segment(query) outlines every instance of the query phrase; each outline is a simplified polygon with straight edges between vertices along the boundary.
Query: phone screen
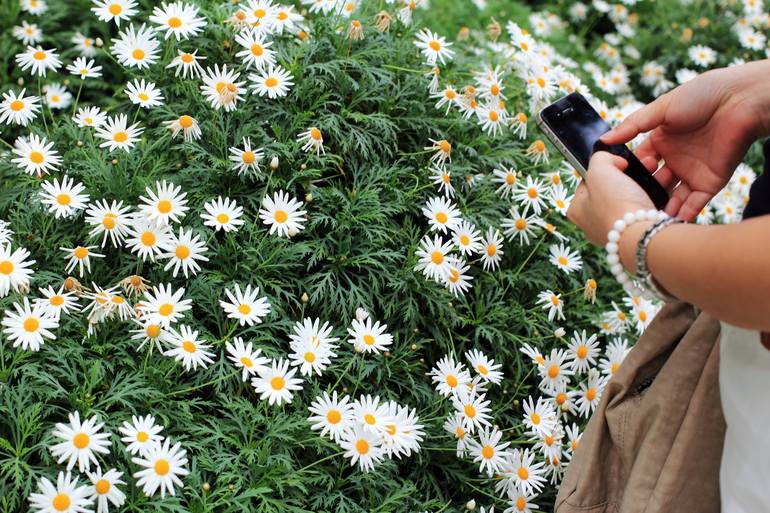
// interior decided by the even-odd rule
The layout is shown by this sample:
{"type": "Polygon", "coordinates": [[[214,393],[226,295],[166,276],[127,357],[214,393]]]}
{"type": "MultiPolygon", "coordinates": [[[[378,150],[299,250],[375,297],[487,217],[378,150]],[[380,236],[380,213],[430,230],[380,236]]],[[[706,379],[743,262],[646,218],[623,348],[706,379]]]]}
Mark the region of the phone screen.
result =
{"type": "Polygon", "coordinates": [[[663,209],[668,201],[668,194],[653,176],[625,144],[609,145],[603,143],[598,139],[611,128],[599,115],[585,98],[578,93],[572,93],[550,105],[541,111],[541,119],[548,127],[561,145],[567,149],[584,170],[588,169],[590,159],[595,151],[606,151],[622,157],[627,161],[628,165],[624,172],[645,190],[657,208],[663,209]]]}

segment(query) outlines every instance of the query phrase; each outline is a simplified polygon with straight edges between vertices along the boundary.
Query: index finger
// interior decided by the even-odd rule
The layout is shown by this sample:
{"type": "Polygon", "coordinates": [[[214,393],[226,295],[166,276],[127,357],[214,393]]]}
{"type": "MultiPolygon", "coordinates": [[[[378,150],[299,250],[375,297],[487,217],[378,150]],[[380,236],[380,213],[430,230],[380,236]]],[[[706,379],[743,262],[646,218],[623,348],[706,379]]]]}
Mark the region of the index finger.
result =
{"type": "Polygon", "coordinates": [[[637,110],[631,114],[622,122],[614,128],[602,135],[601,140],[608,144],[619,144],[628,142],[641,133],[647,132],[665,123],[665,115],[671,96],[668,94],[664,94],[649,104],[637,110]]]}

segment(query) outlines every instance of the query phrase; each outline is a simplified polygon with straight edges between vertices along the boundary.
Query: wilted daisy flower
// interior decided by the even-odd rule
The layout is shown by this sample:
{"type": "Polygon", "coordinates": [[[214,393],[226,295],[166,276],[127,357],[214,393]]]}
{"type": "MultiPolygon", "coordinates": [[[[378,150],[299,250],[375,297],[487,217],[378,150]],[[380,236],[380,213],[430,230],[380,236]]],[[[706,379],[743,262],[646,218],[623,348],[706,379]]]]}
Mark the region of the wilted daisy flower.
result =
{"type": "Polygon", "coordinates": [[[92,0],[97,7],[92,7],[91,11],[95,13],[98,19],[105,22],[114,21],[118,27],[121,21],[128,20],[138,12],[136,8],[137,4],[136,0],[92,0]]]}
{"type": "Polygon", "coordinates": [[[43,297],[34,300],[34,307],[42,306],[47,312],[49,316],[58,321],[62,313],[68,314],[71,311],[79,311],[80,309],[77,300],[77,296],[72,292],[64,292],[64,288],[62,285],[57,291],[51,286],[44,288],[39,288],[39,292],[43,297]]]}
{"type": "Polygon", "coordinates": [[[498,429],[494,428],[490,431],[487,427],[479,433],[479,441],[472,440],[469,446],[469,454],[473,457],[473,461],[480,463],[480,472],[486,472],[487,476],[491,477],[496,474],[501,470],[510,442],[501,442],[502,434],[498,429]]]}
{"type": "Polygon", "coordinates": [[[68,248],[60,247],[59,249],[63,251],[67,254],[68,262],[64,272],[69,273],[76,267],[78,268],[80,278],[84,276],[86,269],[90,274],[91,270],[91,257],[98,258],[105,258],[104,254],[96,253],[92,251],[97,246],[77,246],[73,248],[68,248]]]}
{"type": "Polygon", "coordinates": [[[472,286],[470,281],[474,278],[466,273],[470,270],[470,266],[463,260],[459,258],[450,258],[450,265],[448,273],[444,278],[446,285],[454,296],[458,297],[463,294],[472,286]]]}
{"type": "Polygon", "coordinates": [[[142,203],[139,207],[141,213],[146,217],[148,221],[153,221],[158,225],[168,225],[172,223],[179,223],[189,209],[187,205],[186,193],[182,191],[181,187],[169,182],[164,181],[156,182],[156,192],[146,186],[147,196],[139,196],[142,203]]]}
{"type": "Polygon", "coordinates": [[[387,346],[391,345],[393,341],[393,336],[385,332],[388,326],[377,321],[372,324],[371,316],[363,320],[353,319],[351,326],[347,330],[350,336],[348,342],[352,344],[357,351],[369,353],[373,352],[376,353],[387,350],[387,346]]]}
{"type": "Polygon", "coordinates": [[[119,432],[124,436],[120,439],[126,444],[126,450],[132,455],[138,454],[146,457],[151,447],[159,444],[165,438],[160,434],[163,430],[163,426],[156,423],[155,418],[149,414],[144,417],[138,417],[134,415],[131,422],[124,421],[122,426],[118,428],[119,432]]]}
{"type": "Polygon", "coordinates": [[[271,366],[267,366],[257,369],[258,376],[252,379],[252,385],[260,396],[261,401],[267,399],[270,405],[280,405],[284,402],[291,403],[293,398],[292,392],[298,390],[302,390],[302,379],[293,378],[298,369],[289,369],[289,361],[284,359],[280,359],[271,361],[271,366]]]}
{"type": "Polygon", "coordinates": [[[24,296],[22,304],[13,303],[14,312],[9,307],[5,312],[1,324],[5,327],[3,330],[6,340],[13,343],[13,347],[20,347],[24,350],[38,351],[47,338],[52,340],[56,338],[51,330],[58,328],[59,324],[50,314],[47,308],[43,305],[30,306],[28,298],[24,296]]]}
{"type": "Polygon", "coordinates": [[[311,430],[321,430],[320,436],[324,436],[328,435],[330,439],[338,443],[342,440],[345,434],[352,427],[354,418],[353,407],[349,401],[350,397],[346,395],[339,399],[335,390],[331,396],[325,391],[322,395],[317,396],[308,408],[312,415],[307,419],[311,424],[311,430]]]}
{"type": "Polygon", "coordinates": [[[203,83],[200,87],[203,95],[216,111],[223,107],[225,111],[230,112],[236,109],[236,103],[243,99],[242,92],[246,92],[243,86],[246,82],[237,82],[241,74],[233,71],[228,71],[226,63],[221,70],[217,64],[214,68],[207,68],[201,76],[203,83]]]}
{"type": "Polygon", "coordinates": [[[25,51],[16,55],[16,61],[22,70],[30,69],[31,74],[45,77],[47,70],[55,71],[60,68],[62,64],[55,49],[44,50],[39,46],[37,47],[27,46],[25,51]]]}
{"type": "Polygon", "coordinates": [[[420,246],[416,251],[416,255],[420,259],[413,269],[416,271],[421,271],[427,278],[439,281],[449,275],[451,264],[452,241],[444,242],[439,235],[435,235],[431,241],[430,235],[425,235],[421,241],[420,246]]]}
{"type": "Polygon", "coordinates": [[[431,162],[433,162],[439,166],[444,166],[447,160],[451,162],[451,157],[452,145],[445,139],[440,140],[428,139],[434,145],[423,148],[426,150],[435,150],[434,154],[431,158],[431,162]]]}
{"type": "Polygon", "coordinates": [[[273,43],[266,40],[265,32],[257,28],[243,30],[236,35],[235,40],[244,50],[237,52],[236,57],[240,58],[245,65],[254,67],[258,70],[274,67],[276,62],[275,58],[276,52],[270,48],[273,43]]]}
{"type": "Polygon", "coordinates": [[[490,226],[485,235],[480,242],[482,246],[481,259],[484,270],[496,270],[499,266],[503,253],[502,249],[503,243],[503,239],[498,230],[490,226]]]}
{"type": "Polygon", "coordinates": [[[161,7],[155,6],[151,15],[149,21],[158,25],[155,30],[159,32],[165,31],[165,40],[174,35],[177,41],[188,38],[197,34],[202,31],[206,24],[206,20],[202,17],[198,17],[198,8],[193,5],[178,1],[170,4],[162,3],[161,7]]]}
{"type": "Polygon", "coordinates": [[[591,365],[596,365],[596,358],[599,354],[599,345],[596,333],[587,338],[586,330],[580,332],[574,331],[568,346],[568,356],[572,359],[571,368],[576,373],[580,373],[587,372],[591,365]]]}
{"type": "Polygon", "coordinates": [[[32,45],[41,42],[43,38],[42,32],[37,24],[30,24],[23,19],[20,26],[14,26],[12,30],[13,36],[26,45],[32,45]]]}
{"type": "Polygon", "coordinates": [[[437,392],[446,397],[456,394],[461,390],[467,389],[468,384],[472,381],[470,374],[463,364],[455,361],[451,356],[446,355],[436,363],[435,367],[431,369],[429,375],[435,385],[437,392]]]}
{"type": "Polygon", "coordinates": [[[384,456],[382,445],[381,437],[363,428],[363,426],[356,424],[349,430],[345,431],[339,445],[345,452],[344,456],[351,459],[351,466],[358,463],[361,471],[368,472],[373,469],[375,464],[380,462],[384,456]]]}
{"type": "Polygon", "coordinates": [[[75,49],[81,56],[86,57],[93,57],[97,54],[97,50],[94,46],[95,41],[91,38],[84,35],[80,32],[76,32],[71,38],[71,42],[75,45],[75,49]]]}
{"type": "Polygon", "coordinates": [[[125,92],[132,103],[146,109],[162,105],[164,98],[162,92],[157,88],[155,84],[151,82],[147,82],[143,79],[140,80],[136,79],[127,83],[125,92]]]}
{"type": "Polygon", "coordinates": [[[270,305],[266,297],[258,297],[259,293],[259,287],[253,287],[249,284],[244,291],[241,291],[239,284],[234,284],[234,293],[227,289],[224,291],[229,301],[224,301],[220,300],[219,303],[229,318],[237,319],[241,326],[247,324],[250,326],[261,323],[263,318],[270,312],[270,305]]]}
{"type": "Polygon", "coordinates": [[[55,218],[63,217],[64,218],[73,216],[77,211],[85,209],[88,206],[89,196],[85,191],[85,186],[81,183],[77,183],[71,178],[66,175],[62,177],[61,184],[56,177],[51,181],[42,182],[40,187],[44,190],[41,194],[41,202],[49,207],[49,212],[53,213],[55,218]]]}
{"type": "Polygon", "coordinates": [[[470,351],[465,353],[466,358],[469,362],[471,367],[480,375],[483,380],[491,383],[498,384],[502,381],[503,373],[499,370],[502,366],[502,364],[496,364],[494,360],[489,358],[480,351],[476,349],[470,351]]]}
{"type": "Polygon", "coordinates": [[[97,128],[104,124],[107,118],[107,114],[103,112],[97,107],[94,106],[90,107],[81,107],[73,118],[78,127],[82,128],[87,127],[97,128]]]}
{"type": "Polygon", "coordinates": [[[321,131],[315,127],[310,127],[309,129],[301,133],[297,137],[297,142],[302,145],[302,151],[309,152],[315,151],[318,156],[321,152],[325,154],[325,150],[323,144],[324,140],[321,131]]]}
{"type": "Polygon", "coordinates": [[[43,513],[86,513],[94,511],[89,507],[94,503],[90,497],[90,488],[86,485],[79,485],[77,478],[72,476],[69,471],[65,473],[60,471],[55,485],[45,477],[41,477],[37,484],[39,493],[31,493],[29,499],[31,509],[43,513]]]}
{"type": "Polygon", "coordinates": [[[177,50],[177,56],[166,67],[166,69],[173,68],[175,69],[175,76],[177,77],[181,74],[183,78],[195,78],[200,77],[204,70],[198,61],[207,59],[206,57],[197,55],[198,50],[197,49],[190,52],[186,52],[181,50],[177,50]]]}
{"type": "Polygon", "coordinates": [[[241,217],[243,213],[242,207],[238,206],[235,201],[228,198],[223,199],[220,195],[216,200],[211,200],[204,204],[205,214],[201,214],[201,217],[204,221],[204,225],[212,227],[217,231],[223,230],[224,232],[238,231],[238,227],[246,223],[241,217]]]}
{"type": "Polygon", "coordinates": [[[137,307],[141,313],[144,320],[149,323],[155,323],[160,325],[166,327],[182,318],[184,312],[191,309],[192,301],[187,299],[181,299],[185,292],[185,288],[180,288],[173,292],[170,284],[159,284],[158,286],[154,286],[151,291],[145,291],[145,297],[137,307]]]}
{"type": "Polygon", "coordinates": [[[39,98],[35,96],[24,96],[26,89],[22,89],[18,94],[11,90],[2,94],[3,100],[0,104],[0,123],[15,124],[26,126],[35,119],[40,109],[39,98]]]}
{"type": "Polygon", "coordinates": [[[242,379],[245,383],[249,377],[257,374],[258,370],[267,366],[272,362],[269,359],[261,355],[261,349],[253,349],[252,341],[244,344],[242,337],[235,337],[232,342],[226,342],[226,350],[228,355],[228,359],[237,367],[242,369],[242,379]]]}
{"type": "Polygon", "coordinates": [[[84,57],[78,57],[72,64],[68,65],[66,69],[73,75],[79,76],[83,80],[87,78],[96,78],[101,76],[102,66],[96,66],[93,59],[89,60],[84,57]]]}
{"type": "Polygon", "coordinates": [[[61,158],[56,150],[53,149],[53,142],[48,142],[45,137],[39,137],[34,134],[30,134],[28,138],[22,137],[16,139],[12,153],[19,156],[10,160],[30,175],[36,175],[39,177],[52,171],[55,171],[61,162],[61,158]]]}
{"type": "Polygon", "coordinates": [[[468,433],[472,433],[476,428],[481,429],[486,426],[490,426],[491,412],[490,406],[491,401],[485,399],[485,394],[478,394],[475,390],[467,389],[459,389],[457,394],[451,397],[453,407],[462,419],[464,427],[468,433]]]}
{"type": "Polygon", "coordinates": [[[180,226],[177,237],[172,233],[165,247],[166,252],[161,254],[159,258],[166,258],[169,260],[163,270],[170,270],[173,266],[172,276],[176,277],[180,268],[187,279],[188,274],[196,275],[201,269],[197,261],[208,262],[209,260],[204,254],[207,250],[205,243],[201,241],[199,235],[195,235],[192,228],[186,231],[180,226]]]}
{"type": "Polygon", "coordinates": [[[294,84],[292,75],[289,71],[280,66],[268,66],[267,71],[261,70],[255,74],[249,74],[248,78],[252,83],[252,87],[255,93],[261,96],[267,95],[271,100],[280,97],[284,97],[289,93],[290,89],[294,84]]]}
{"type": "Polygon", "coordinates": [[[462,416],[458,414],[454,414],[449,416],[443,425],[444,430],[454,436],[456,440],[456,456],[460,458],[464,457],[467,449],[470,444],[471,439],[466,432],[462,416]]]}
{"type": "Polygon", "coordinates": [[[10,242],[5,244],[0,244],[0,297],[4,297],[8,295],[11,289],[17,292],[25,292],[29,290],[30,278],[34,272],[29,268],[37,261],[28,259],[30,252],[24,248],[18,248],[13,252],[10,242]]]}
{"type": "Polygon", "coordinates": [[[166,247],[170,243],[172,234],[170,225],[163,225],[159,226],[156,222],[148,219],[143,215],[137,215],[127,228],[128,235],[125,241],[126,247],[132,252],[136,254],[144,261],[150,260],[154,262],[156,257],[160,257],[164,252],[166,247]]]}
{"type": "Polygon", "coordinates": [[[563,244],[552,244],[549,248],[550,257],[548,261],[561,270],[568,274],[574,271],[580,270],[582,267],[582,260],[579,254],[576,252],[571,251],[569,247],[563,244]]]}
{"type": "Polygon", "coordinates": [[[447,199],[442,197],[433,197],[428,200],[425,206],[421,209],[424,216],[428,218],[432,230],[438,230],[446,234],[447,229],[452,230],[457,226],[461,219],[461,213],[454,204],[447,199]]]}
{"type": "Polygon", "coordinates": [[[165,125],[172,131],[172,138],[174,138],[178,135],[180,131],[183,132],[185,142],[191,142],[194,140],[200,139],[201,135],[201,131],[198,123],[196,119],[186,114],[180,116],[176,119],[165,122],[165,125]]]}
{"type": "Polygon", "coordinates": [[[420,50],[422,54],[425,58],[425,62],[430,66],[434,66],[438,60],[442,65],[449,61],[451,61],[454,55],[454,51],[449,48],[453,43],[447,43],[444,37],[439,36],[426,28],[416,34],[416,39],[415,44],[420,50]]]}
{"type": "Polygon", "coordinates": [[[606,376],[602,377],[597,369],[592,368],[588,370],[587,381],[580,384],[580,390],[577,396],[576,404],[579,414],[587,418],[591,415],[596,408],[601,398],[601,395],[607,380],[610,378],[606,376]]]}
{"type": "Polygon", "coordinates": [[[180,487],[184,486],[180,478],[186,476],[189,472],[185,467],[188,461],[186,457],[186,451],[182,449],[179,442],[171,446],[171,438],[166,438],[163,444],[158,443],[150,446],[146,454],[139,458],[132,458],[133,463],[144,468],[132,475],[137,479],[136,486],[141,487],[146,496],[152,496],[160,488],[161,497],[165,497],[167,491],[171,496],[175,495],[175,486],[180,487]]]}
{"type": "Polygon", "coordinates": [[[205,369],[208,365],[214,361],[211,357],[216,355],[206,350],[211,349],[211,345],[205,344],[203,340],[198,340],[199,332],[185,325],[180,325],[179,331],[173,328],[169,328],[164,338],[166,343],[172,348],[164,352],[164,355],[174,357],[176,361],[181,361],[186,371],[195,370],[199,366],[205,369]]]}
{"type": "Polygon", "coordinates": [[[542,140],[538,139],[533,142],[527,149],[526,154],[532,160],[535,165],[537,165],[543,162],[547,163],[549,160],[548,150],[546,145],[542,140]]]}
{"type": "Polygon", "coordinates": [[[137,122],[127,127],[128,119],[125,114],[120,114],[116,116],[108,119],[103,126],[97,127],[95,135],[105,141],[100,144],[101,149],[107,147],[111,152],[118,148],[128,152],[134,147],[138,140],[144,129],[140,127],[137,122]]]}
{"type": "Polygon", "coordinates": [[[45,90],[45,100],[50,109],[60,110],[69,106],[72,101],[72,96],[63,85],[56,83],[46,85],[45,90]]]}
{"type": "Polygon", "coordinates": [[[245,136],[242,141],[243,143],[243,149],[236,147],[230,147],[229,150],[230,154],[229,159],[233,164],[233,169],[237,170],[239,175],[244,172],[253,171],[259,171],[259,161],[264,158],[264,152],[259,148],[252,150],[250,138],[245,136]]]}
{"type": "Polygon", "coordinates": [[[154,32],[151,28],[147,28],[143,25],[137,30],[134,25],[129,26],[127,30],[120,32],[119,37],[113,40],[113,46],[111,50],[117,60],[122,64],[129,67],[148,68],[152,64],[157,63],[160,43],[154,36],[154,32]]]}
{"type": "Polygon", "coordinates": [[[111,468],[104,474],[98,466],[95,473],[87,472],[92,485],[89,489],[90,494],[89,498],[97,503],[97,513],[107,513],[109,510],[109,504],[118,507],[122,506],[125,501],[125,495],[117,486],[127,484],[121,480],[123,473],[111,468]]]}
{"type": "Polygon", "coordinates": [[[89,206],[85,214],[85,222],[93,227],[88,236],[95,237],[102,235],[102,240],[101,247],[104,247],[108,237],[108,235],[113,246],[118,247],[122,244],[129,230],[130,216],[129,212],[130,206],[123,207],[122,201],[108,203],[107,200],[99,200],[89,206]]]}
{"type": "Polygon", "coordinates": [[[69,424],[57,423],[53,435],[63,441],[50,447],[51,454],[57,458],[57,463],[67,462],[67,471],[71,470],[77,462],[79,472],[88,471],[92,462],[99,468],[95,453],[109,454],[110,438],[110,433],[100,431],[105,423],[98,423],[95,415],[81,423],[79,412],[69,413],[69,424]]]}
{"type": "Polygon", "coordinates": [[[709,47],[704,45],[694,45],[688,49],[688,55],[695,65],[705,68],[709,66],[715,62],[717,55],[716,51],[709,47]]]}
{"type": "Polygon", "coordinates": [[[537,301],[537,305],[541,306],[541,309],[548,310],[548,320],[551,321],[555,318],[562,320],[565,319],[563,312],[563,302],[561,299],[561,295],[549,290],[538,292],[537,301]]]}
{"type": "Polygon", "coordinates": [[[270,226],[269,234],[277,232],[279,236],[291,236],[295,233],[303,230],[306,211],[300,209],[303,205],[303,203],[289,196],[286,192],[279,190],[273,194],[272,199],[266,194],[262,202],[262,207],[259,211],[259,216],[263,221],[264,224],[270,226]]]}
{"type": "Polygon", "coordinates": [[[432,182],[439,186],[439,192],[443,192],[447,198],[452,198],[455,194],[455,190],[451,180],[451,172],[445,168],[440,166],[433,166],[430,171],[432,182]]]}

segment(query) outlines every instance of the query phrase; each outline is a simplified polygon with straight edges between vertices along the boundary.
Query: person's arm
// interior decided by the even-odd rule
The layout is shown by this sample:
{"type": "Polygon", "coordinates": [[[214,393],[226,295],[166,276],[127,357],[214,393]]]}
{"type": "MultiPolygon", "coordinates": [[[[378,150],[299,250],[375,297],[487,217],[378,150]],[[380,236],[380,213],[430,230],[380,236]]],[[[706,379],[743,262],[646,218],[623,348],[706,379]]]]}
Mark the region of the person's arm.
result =
{"type": "MultiPolygon", "coordinates": [[[[687,224],[671,225],[654,236],[648,245],[647,260],[648,269],[659,284],[675,297],[696,305],[716,318],[737,326],[764,331],[770,331],[770,216],[764,216],[735,224],[706,226],[687,224]]],[[[645,230],[652,223],[637,223],[626,230],[620,240],[619,252],[623,266],[633,274],[636,270],[636,247],[645,230]]]]}

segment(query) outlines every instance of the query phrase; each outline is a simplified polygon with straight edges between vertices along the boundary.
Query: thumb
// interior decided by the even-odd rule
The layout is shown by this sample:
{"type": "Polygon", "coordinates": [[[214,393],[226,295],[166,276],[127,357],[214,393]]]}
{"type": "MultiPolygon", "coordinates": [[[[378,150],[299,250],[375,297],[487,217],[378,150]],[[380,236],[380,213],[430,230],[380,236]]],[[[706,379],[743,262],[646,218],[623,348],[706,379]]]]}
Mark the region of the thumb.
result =
{"type": "Polygon", "coordinates": [[[594,153],[590,160],[587,175],[587,181],[590,180],[589,176],[593,175],[602,174],[610,170],[618,170],[622,171],[625,170],[628,164],[626,160],[621,157],[605,151],[599,151],[594,153]]]}

